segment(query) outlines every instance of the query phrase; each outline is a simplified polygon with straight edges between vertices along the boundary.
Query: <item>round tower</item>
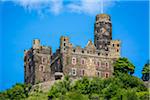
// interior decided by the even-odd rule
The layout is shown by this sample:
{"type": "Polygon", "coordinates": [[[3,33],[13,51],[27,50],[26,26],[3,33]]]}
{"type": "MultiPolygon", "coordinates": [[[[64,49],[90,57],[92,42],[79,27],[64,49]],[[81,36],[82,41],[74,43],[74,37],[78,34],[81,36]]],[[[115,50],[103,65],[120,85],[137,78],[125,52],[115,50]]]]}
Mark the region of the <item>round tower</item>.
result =
{"type": "Polygon", "coordinates": [[[105,14],[98,14],[96,17],[94,28],[94,43],[97,49],[102,50],[100,49],[105,49],[103,50],[108,51],[108,47],[106,47],[110,44],[110,40],[112,40],[112,30],[111,17],[109,15],[105,14]]]}

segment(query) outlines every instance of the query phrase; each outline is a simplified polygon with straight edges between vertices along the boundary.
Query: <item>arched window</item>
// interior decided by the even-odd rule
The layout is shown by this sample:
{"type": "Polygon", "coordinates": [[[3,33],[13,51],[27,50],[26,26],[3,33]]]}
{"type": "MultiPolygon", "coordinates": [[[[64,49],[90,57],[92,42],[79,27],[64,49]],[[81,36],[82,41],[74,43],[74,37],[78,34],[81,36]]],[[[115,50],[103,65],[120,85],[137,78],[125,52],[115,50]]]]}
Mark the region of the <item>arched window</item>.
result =
{"type": "Polygon", "coordinates": [[[75,76],[76,76],[76,68],[72,68],[72,75],[75,76]]]}
{"type": "Polygon", "coordinates": [[[80,75],[83,76],[84,76],[85,72],[85,70],[83,69],[80,70],[80,75]]]}
{"type": "Polygon", "coordinates": [[[76,58],[74,56],[72,59],[72,64],[75,65],[76,63],[76,58]]]}
{"type": "Polygon", "coordinates": [[[106,61],[105,66],[108,70],[109,66],[109,63],[107,62],[106,61]]]}
{"type": "Polygon", "coordinates": [[[101,62],[99,60],[97,63],[98,68],[99,67],[101,66],[101,62]]]}
{"type": "Polygon", "coordinates": [[[84,65],[85,63],[85,59],[82,58],[81,60],[81,64],[84,65]]]}
{"type": "Polygon", "coordinates": [[[105,72],[105,78],[108,78],[109,76],[109,72],[105,72]]]}
{"type": "Polygon", "coordinates": [[[99,77],[101,77],[101,72],[99,70],[97,73],[98,78],[99,77]]]}

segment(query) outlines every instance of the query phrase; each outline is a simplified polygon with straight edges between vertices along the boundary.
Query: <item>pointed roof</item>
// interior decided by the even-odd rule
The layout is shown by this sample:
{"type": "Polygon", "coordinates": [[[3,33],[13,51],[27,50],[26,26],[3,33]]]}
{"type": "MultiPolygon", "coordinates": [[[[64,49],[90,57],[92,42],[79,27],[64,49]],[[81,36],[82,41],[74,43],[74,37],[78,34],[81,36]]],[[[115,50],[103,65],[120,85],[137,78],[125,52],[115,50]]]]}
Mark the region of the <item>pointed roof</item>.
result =
{"type": "Polygon", "coordinates": [[[86,46],[86,48],[89,48],[96,49],[95,45],[93,44],[91,40],[89,40],[86,46]]]}

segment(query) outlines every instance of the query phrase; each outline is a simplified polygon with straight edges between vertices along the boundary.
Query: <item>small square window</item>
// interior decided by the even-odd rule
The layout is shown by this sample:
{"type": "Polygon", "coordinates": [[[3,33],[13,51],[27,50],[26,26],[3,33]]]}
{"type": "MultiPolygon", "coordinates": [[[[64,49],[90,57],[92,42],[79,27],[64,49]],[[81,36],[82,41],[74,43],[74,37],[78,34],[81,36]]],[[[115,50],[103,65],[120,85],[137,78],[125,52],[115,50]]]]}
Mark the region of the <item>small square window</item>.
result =
{"type": "Polygon", "coordinates": [[[39,71],[42,72],[44,72],[44,66],[42,65],[39,66],[39,71]]]}

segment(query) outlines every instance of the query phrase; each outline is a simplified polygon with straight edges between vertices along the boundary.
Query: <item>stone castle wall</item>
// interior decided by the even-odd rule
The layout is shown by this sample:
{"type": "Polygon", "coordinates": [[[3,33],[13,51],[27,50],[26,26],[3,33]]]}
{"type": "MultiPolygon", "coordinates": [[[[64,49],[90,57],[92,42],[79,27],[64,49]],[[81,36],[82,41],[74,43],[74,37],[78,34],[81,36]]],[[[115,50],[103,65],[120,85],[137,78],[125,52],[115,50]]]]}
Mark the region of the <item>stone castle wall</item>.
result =
{"type": "Polygon", "coordinates": [[[60,46],[56,51],[55,53],[52,53],[51,47],[45,46],[40,45],[40,40],[36,39],[33,41],[33,45],[31,49],[27,50],[25,50],[24,55],[24,59],[25,79],[25,83],[29,83],[33,84],[42,83],[48,81],[54,81],[60,79],[65,75],[69,75],[71,78],[76,79],[85,76],[90,77],[94,77],[107,78],[112,76],[114,69],[113,70],[113,65],[114,61],[120,57],[120,41],[118,40],[112,40],[112,25],[110,16],[105,14],[100,14],[96,16],[96,18],[94,28],[94,43],[90,40],[88,41],[86,46],[83,49],[79,46],[74,46],[71,42],[70,44],[70,40],[68,37],[62,36],[60,39],[60,46]]]}

